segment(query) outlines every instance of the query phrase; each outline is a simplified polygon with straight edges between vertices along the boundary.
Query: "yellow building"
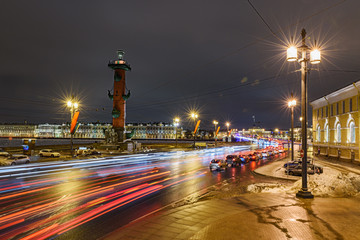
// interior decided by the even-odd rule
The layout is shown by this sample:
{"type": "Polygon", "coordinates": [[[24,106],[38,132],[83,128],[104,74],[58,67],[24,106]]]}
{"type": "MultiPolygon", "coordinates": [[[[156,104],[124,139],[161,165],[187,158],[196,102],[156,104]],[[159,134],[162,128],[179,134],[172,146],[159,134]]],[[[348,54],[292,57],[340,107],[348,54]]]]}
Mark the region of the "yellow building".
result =
{"type": "Polygon", "coordinates": [[[360,90],[360,81],[338,90],[310,103],[313,109],[313,140],[314,152],[323,155],[333,157],[359,162],[359,130],[360,90]]]}

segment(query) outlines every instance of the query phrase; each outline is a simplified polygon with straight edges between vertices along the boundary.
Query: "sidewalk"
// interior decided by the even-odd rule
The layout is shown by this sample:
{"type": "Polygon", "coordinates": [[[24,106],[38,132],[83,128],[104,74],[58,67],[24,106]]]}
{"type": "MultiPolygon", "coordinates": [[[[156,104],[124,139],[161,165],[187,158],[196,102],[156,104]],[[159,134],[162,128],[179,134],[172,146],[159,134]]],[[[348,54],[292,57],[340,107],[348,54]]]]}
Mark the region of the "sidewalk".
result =
{"type": "MultiPolygon", "coordinates": [[[[169,207],[145,217],[111,233],[102,239],[108,240],[126,239],[233,239],[360,239],[359,230],[360,232],[360,196],[344,198],[318,197],[311,199],[296,199],[295,194],[283,193],[245,193],[229,198],[221,199],[215,198],[209,199],[203,198],[195,203],[174,208],[169,207]]],[[[289,177],[285,176],[281,176],[281,166],[289,159],[283,159],[257,169],[255,173],[283,179],[289,177]]],[[[293,181],[300,178],[291,176],[293,181]]],[[[317,160],[320,166],[321,160],[317,160]]]]}

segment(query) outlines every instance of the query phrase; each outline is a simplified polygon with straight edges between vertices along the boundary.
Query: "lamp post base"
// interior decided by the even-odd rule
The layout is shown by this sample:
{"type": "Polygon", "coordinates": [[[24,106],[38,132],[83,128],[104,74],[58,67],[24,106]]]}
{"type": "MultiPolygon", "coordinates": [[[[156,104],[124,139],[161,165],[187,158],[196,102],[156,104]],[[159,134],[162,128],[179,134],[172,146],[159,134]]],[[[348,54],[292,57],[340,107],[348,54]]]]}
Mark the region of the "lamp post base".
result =
{"type": "Polygon", "coordinates": [[[314,198],[314,194],[313,196],[310,191],[306,191],[300,190],[296,193],[296,196],[297,198],[310,199],[314,198]]]}

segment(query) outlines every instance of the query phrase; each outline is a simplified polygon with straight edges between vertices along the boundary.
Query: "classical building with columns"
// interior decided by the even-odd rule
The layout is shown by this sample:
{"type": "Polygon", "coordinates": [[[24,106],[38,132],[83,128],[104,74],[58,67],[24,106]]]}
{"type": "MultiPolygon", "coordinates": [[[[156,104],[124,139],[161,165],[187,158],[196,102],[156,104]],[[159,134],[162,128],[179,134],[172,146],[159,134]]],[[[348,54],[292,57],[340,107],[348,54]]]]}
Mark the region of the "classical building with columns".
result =
{"type": "Polygon", "coordinates": [[[354,83],[322,97],[310,103],[313,109],[313,140],[314,152],[322,155],[344,159],[350,160],[354,162],[359,162],[359,133],[360,87],[360,81],[354,83]]]}

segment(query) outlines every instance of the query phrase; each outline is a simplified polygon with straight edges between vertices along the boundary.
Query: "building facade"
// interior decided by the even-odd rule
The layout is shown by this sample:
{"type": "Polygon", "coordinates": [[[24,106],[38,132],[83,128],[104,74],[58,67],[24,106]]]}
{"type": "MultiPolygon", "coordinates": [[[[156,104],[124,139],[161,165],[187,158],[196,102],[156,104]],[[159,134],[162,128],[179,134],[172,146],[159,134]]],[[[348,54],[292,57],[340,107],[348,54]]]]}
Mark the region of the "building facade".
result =
{"type": "Polygon", "coordinates": [[[180,128],[176,128],[174,125],[160,122],[161,123],[130,123],[126,125],[126,131],[129,132],[134,131],[133,139],[175,139],[176,135],[176,133],[178,138],[182,138],[182,129],[180,128]]]}
{"type": "Polygon", "coordinates": [[[310,103],[313,109],[313,140],[314,152],[323,155],[345,159],[353,161],[359,161],[359,128],[360,81],[338,90],[310,103]]]}
{"type": "MultiPolygon", "coordinates": [[[[30,138],[70,138],[70,124],[41,124],[37,125],[5,124],[0,126],[0,137],[4,137],[9,138],[9,137],[30,138]]],[[[182,128],[177,128],[171,124],[163,123],[136,123],[134,124],[127,124],[126,128],[126,132],[134,131],[133,139],[175,139],[177,133],[177,138],[183,138],[183,132],[182,128]]],[[[112,128],[111,124],[90,124],[80,124],[73,137],[76,138],[86,138],[105,139],[105,131],[112,128]]]]}

